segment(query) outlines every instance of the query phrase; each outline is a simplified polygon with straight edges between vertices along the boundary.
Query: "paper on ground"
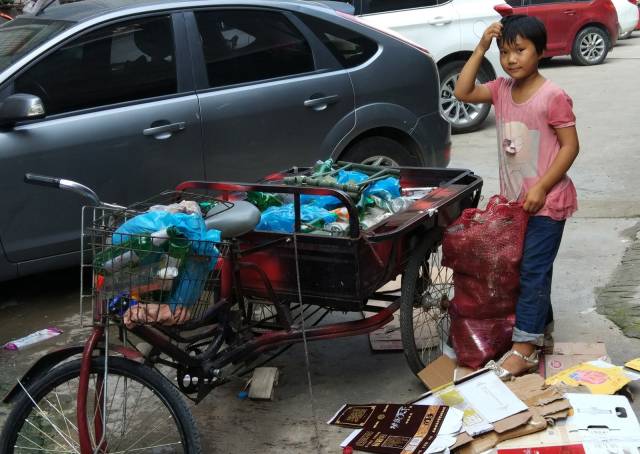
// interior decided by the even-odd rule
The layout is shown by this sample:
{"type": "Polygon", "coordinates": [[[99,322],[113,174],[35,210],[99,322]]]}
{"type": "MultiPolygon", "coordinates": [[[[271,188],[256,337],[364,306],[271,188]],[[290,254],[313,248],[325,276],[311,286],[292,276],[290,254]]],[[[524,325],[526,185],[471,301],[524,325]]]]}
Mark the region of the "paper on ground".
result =
{"type": "Polygon", "coordinates": [[[493,430],[492,423],[521,412],[528,408],[495,374],[490,372],[482,374],[462,383],[441,390],[415,403],[422,405],[449,405],[463,411],[464,415],[463,423],[465,430],[469,435],[474,436],[493,430]]]}
{"type": "Polygon", "coordinates": [[[417,405],[447,405],[458,410],[463,412],[463,418],[462,422],[465,430],[471,437],[493,430],[493,426],[477,411],[470,405],[459,392],[453,384],[436,392],[429,396],[416,402],[417,405]]]}
{"type": "MultiPolygon", "coordinates": [[[[449,408],[437,436],[424,454],[430,454],[443,451],[453,445],[457,439],[457,435],[462,429],[462,422],[463,412],[460,411],[454,408],[449,408]]],[[[362,431],[360,429],[354,431],[339,445],[344,448],[362,431]]],[[[419,403],[415,403],[412,405],[420,405],[419,403]]]]}

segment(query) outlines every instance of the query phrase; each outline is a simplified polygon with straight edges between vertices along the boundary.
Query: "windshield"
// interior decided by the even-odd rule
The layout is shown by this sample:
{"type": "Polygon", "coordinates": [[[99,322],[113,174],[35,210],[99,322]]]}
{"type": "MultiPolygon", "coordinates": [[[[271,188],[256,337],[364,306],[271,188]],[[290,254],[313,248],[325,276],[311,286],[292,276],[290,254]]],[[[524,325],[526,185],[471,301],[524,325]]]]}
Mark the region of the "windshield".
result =
{"type": "Polygon", "coordinates": [[[26,17],[19,17],[0,26],[0,72],[4,71],[5,69],[24,55],[39,45],[73,25],[75,22],[71,22],[56,20],[45,20],[26,17]]]}

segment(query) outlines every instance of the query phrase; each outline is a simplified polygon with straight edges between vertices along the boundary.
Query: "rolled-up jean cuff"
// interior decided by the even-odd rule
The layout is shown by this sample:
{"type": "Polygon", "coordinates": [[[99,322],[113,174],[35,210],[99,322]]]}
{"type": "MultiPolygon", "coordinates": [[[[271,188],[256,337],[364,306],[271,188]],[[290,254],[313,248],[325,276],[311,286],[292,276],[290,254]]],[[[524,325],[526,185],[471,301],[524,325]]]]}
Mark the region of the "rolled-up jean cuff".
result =
{"type": "Polygon", "coordinates": [[[529,343],[533,344],[537,346],[544,346],[544,334],[532,334],[521,330],[514,326],[512,337],[512,341],[515,342],[525,343],[529,343]]]}

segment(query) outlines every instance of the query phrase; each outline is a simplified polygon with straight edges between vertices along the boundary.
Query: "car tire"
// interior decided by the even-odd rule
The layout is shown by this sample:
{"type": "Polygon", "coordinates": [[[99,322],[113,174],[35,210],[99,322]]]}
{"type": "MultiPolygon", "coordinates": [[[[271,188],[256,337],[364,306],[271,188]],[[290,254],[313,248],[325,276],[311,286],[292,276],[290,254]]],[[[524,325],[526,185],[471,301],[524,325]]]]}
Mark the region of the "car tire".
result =
{"type": "Polygon", "coordinates": [[[419,166],[422,164],[417,157],[412,154],[407,148],[395,140],[387,137],[379,136],[371,136],[358,141],[354,144],[341,156],[340,160],[349,162],[360,163],[375,165],[382,165],[394,167],[401,166],[419,166]]]}
{"type": "MultiPolygon", "coordinates": [[[[460,74],[465,63],[464,61],[452,61],[439,68],[440,84],[440,108],[444,118],[448,120],[451,125],[452,133],[465,133],[477,130],[488,116],[491,106],[490,104],[479,104],[463,103],[457,100],[454,95],[455,84],[460,74]]],[[[477,77],[477,82],[482,83],[487,83],[490,79],[489,75],[481,68],[477,77]]]]}
{"type": "Polygon", "coordinates": [[[607,32],[600,27],[590,26],[583,29],[576,35],[573,46],[571,56],[574,64],[584,66],[601,64],[605,59],[608,53],[610,46],[610,40],[607,32]]]}

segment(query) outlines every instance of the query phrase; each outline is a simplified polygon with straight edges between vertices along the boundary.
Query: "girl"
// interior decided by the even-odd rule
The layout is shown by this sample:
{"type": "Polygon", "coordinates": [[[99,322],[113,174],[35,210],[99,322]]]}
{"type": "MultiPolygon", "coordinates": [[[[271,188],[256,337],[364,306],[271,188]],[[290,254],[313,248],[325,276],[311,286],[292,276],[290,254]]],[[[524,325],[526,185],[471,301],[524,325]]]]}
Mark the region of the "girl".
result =
{"type": "Polygon", "coordinates": [[[536,18],[522,15],[513,15],[489,26],[462,71],[456,85],[455,96],[461,101],[471,103],[492,103],[495,109],[499,160],[500,192],[510,200],[519,200],[530,215],[526,233],[520,275],[520,295],[516,307],[516,324],[514,328],[512,349],[497,361],[491,361],[485,366],[493,369],[503,380],[528,372],[538,367],[538,348],[544,345],[545,329],[553,320],[550,296],[553,264],[559,247],[565,222],[577,209],[576,189],[566,174],[578,154],[579,147],[571,98],[561,89],[539,73],[538,65],[546,46],[547,36],[543,23],[536,18]],[[475,80],[483,58],[495,37],[500,51],[501,65],[510,78],[500,78],[482,85],[476,85],[475,80]]]}

